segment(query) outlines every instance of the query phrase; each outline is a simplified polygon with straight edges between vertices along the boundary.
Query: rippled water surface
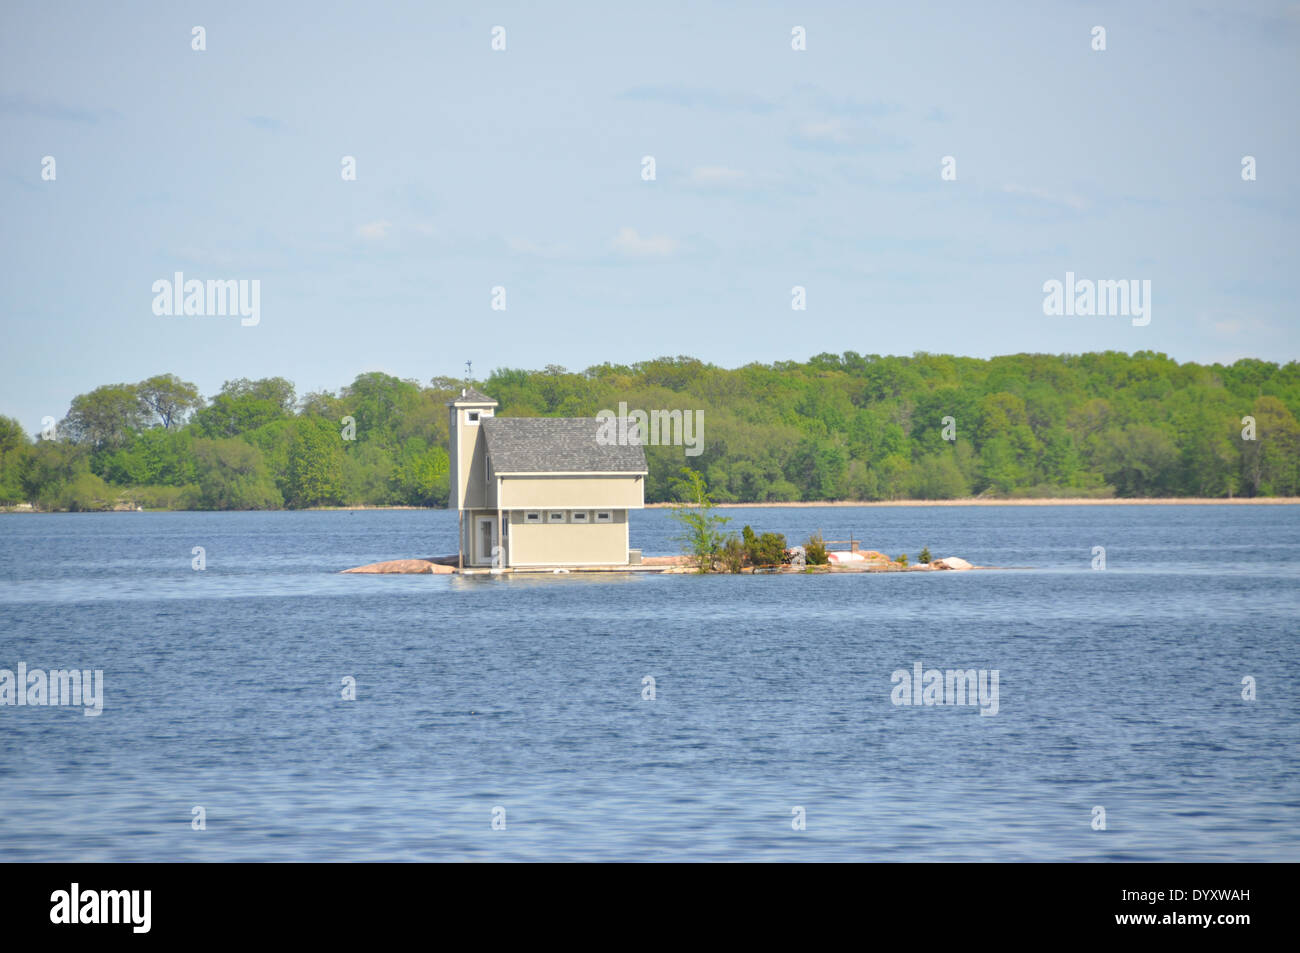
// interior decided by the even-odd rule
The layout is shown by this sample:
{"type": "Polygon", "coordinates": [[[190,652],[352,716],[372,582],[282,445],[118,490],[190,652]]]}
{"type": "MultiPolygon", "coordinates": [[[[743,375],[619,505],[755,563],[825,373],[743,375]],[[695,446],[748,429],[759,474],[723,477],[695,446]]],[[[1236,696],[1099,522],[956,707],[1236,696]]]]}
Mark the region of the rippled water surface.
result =
{"type": "MultiPolygon", "coordinates": [[[[666,860],[1300,860],[1300,663],[1300,508],[1292,506],[1108,506],[1082,507],[730,509],[734,521],[801,540],[814,529],[891,553],[931,551],[1007,568],[992,572],[751,576],[570,575],[484,578],[338,575],[364,562],[453,551],[456,514],[442,511],[16,515],[0,517],[0,667],[103,669],[104,713],[86,718],[78,708],[0,706],[0,860],[666,860]],[[914,666],[998,670],[999,712],[988,718],[971,706],[894,706],[890,673],[914,666]],[[356,678],[357,700],[340,699],[343,677],[356,678]],[[1256,679],[1258,699],[1242,700],[1243,676],[1256,679]],[[192,570],[192,547],[205,547],[207,569],[192,570]],[[1106,571],[1092,570],[1094,546],[1106,547],[1106,571]],[[193,807],[205,808],[207,830],[191,829],[193,807]],[[1106,831],[1092,830],[1094,807],[1106,809],[1106,831]],[[642,699],[643,677],[655,678],[656,699],[642,699]],[[806,831],[792,829],[793,808],[805,809],[806,831]],[[505,808],[506,830],[491,829],[496,807],[505,808]]],[[[649,554],[676,551],[664,511],[634,513],[631,538],[649,554]]]]}

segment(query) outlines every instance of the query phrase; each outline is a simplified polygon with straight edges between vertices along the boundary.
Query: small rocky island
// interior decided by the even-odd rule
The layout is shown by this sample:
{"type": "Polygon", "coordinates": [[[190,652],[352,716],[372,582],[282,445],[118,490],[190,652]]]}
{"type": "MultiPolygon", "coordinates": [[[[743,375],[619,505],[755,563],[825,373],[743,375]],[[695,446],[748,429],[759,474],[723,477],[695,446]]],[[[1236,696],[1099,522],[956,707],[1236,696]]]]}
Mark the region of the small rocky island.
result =
{"type": "MultiPolygon", "coordinates": [[[[458,555],[436,557],[400,559],[375,563],[342,571],[353,574],[474,574],[529,573],[563,574],[578,573],[650,573],[691,574],[701,572],[693,556],[685,555],[643,557],[638,564],[617,567],[515,568],[496,569],[477,567],[458,567],[458,555]]],[[[960,571],[980,568],[959,557],[951,556],[915,563],[895,559],[874,550],[829,551],[826,563],[809,565],[796,546],[790,553],[791,561],[764,565],[742,565],[735,572],[750,574],[779,573],[829,573],[960,571]]]]}

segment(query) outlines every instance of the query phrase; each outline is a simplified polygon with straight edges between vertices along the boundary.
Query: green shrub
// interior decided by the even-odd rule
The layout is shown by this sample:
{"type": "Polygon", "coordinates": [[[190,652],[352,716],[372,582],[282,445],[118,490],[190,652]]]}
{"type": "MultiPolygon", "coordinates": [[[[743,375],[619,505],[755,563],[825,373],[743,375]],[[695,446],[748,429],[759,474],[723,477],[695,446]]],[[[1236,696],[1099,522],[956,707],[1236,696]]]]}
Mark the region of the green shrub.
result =
{"type": "Polygon", "coordinates": [[[735,534],[731,533],[726,538],[718,553],[718,559],[723,571],[730,573],[740,573],[744,564],[745,548],[741,541],[735,534]]]}
{"type": "Polygon", "coordinates": [[[188,486],[149,486],[137,487],[127,491],[126,495],[146,510],[176,510],[185,508],[188,499],[196,489],[193,485],[188,486]]]}
{"type": "Polygon", "coordinates": [[[757,537],[748,525],[743,528],[743,544],[745,556],[751,566],[769,566],[782,565],[788,561],[786,540],[783,534],[765,533],[757,537]]]}
{"type": "Polygon", "coordinates": [[[899,555],[895,561],[899,564],[903,566],[909,566],[909,560],[908,555],[904,553],[899,555]]]}
{"type": "Polygon", "coordinates": [[[79,474],[63,486],[57,498],[57,508],[73,512],[106,510],[111,508],[116,500],[118,491],[109,486],[104,480],[90,472],[84,472],[79,474]]]}
{"type": "Polygon", "coordinates": [[[929,564],[931,561],[931,555],[927,545],[922,550],[918,558],[921,564],[929,564]]]}
{"type": "Polygon", "coordinates": [[[186,507],[196,509],[275,509],[283,506],[284,500],[267,468],[261,451],[239,438],[195,440],[194,445],[198,471],[198,479],[195,492],[185,494],[186,507]]]}
{"type": "Polygon", "coordinates": [[[807,565],[824,565],[829,563],[825,542],[822,533],[818,531],[808,538],[804,544],[807,565]]]}

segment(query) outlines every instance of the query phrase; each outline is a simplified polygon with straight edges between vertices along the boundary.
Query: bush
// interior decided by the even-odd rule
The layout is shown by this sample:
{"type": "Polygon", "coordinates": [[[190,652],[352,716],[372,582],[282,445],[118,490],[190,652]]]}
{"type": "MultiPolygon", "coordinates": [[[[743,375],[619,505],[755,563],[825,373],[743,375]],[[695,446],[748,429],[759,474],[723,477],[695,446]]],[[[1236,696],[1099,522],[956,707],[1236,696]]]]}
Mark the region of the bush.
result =
{"type": "Polygon", "coordinates": [[[94,511],[110,509],[116,500],[117,492],[102,479],[91,472],[82,472],[62,487],[57,499],[57,508],[75,512],[94,511]]]}
{"type": "Polygon", "coordinates": [[[751,566],[768,566],[781,565],[788,562],[786,539],[783,534],[765,533],[758,537],[747,524],[743,529],[743,539],[744,555],[751,566]]]}
{"type": "Polygon", "coordinates": [[[173,510],[184,509],[189,498],[195,493],[197,488],[192,485],[185,486],[147,486],[134,488],[125,494],[146,510],[173,510]]]}
{"type": "Polygon", "coordinates": [[[920,564],[929,564],[931,561],[931,555],[927,545],[922,550],[918,558],[920,564]]]}
{"type": "Polygon", "coordinates": [[[909,559],[908,555],[904,553],[899,555],[895,561],[897,564],[904,566],[909,566],[909,559]]]}
{"type": "Polygon", "coordinates": [[[185,493],[186,507],[196,509],[279,509],[284,502],[272,476],[267,470],[262,453],[256,447],[236,438],[210,440],[198,439],[194,443],[199,478],[195,491],[185,493]]]}
{"type": "Polygon", "coordinates": [[[741,541],[735,534],[731,533],[726,538],[718,553],[718,559],[724,572],[737,573],[741,572],[744,564],[745,548],[741,541]]]}
{"type": "Polygon", "coordinates": [[[811,565],[827,565],[829,561],[823,535],[819,530],[807,539],[804,545],[806,556],[806,564],[811,565]]]}

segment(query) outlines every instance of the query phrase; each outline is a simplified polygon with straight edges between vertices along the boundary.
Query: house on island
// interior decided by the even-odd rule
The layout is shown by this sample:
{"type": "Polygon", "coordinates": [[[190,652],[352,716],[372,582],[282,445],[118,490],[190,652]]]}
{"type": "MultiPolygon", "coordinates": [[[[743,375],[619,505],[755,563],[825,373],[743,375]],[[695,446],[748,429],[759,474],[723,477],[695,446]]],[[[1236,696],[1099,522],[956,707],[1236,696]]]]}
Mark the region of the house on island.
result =
{"type": "Polygon", "coordinates": [[[640,552],[629,550],[629,511],[644,508],[644,483],[648,471],[643,447],[637,441],[615,442],[599,439],[603,422],[596,418],[523,418],[495,417],[498,401],[468,387],[450,404],[450,502],[459,512],[459,568],[501,569],[628,566],[640,552]]]}

